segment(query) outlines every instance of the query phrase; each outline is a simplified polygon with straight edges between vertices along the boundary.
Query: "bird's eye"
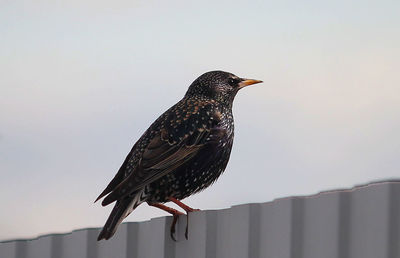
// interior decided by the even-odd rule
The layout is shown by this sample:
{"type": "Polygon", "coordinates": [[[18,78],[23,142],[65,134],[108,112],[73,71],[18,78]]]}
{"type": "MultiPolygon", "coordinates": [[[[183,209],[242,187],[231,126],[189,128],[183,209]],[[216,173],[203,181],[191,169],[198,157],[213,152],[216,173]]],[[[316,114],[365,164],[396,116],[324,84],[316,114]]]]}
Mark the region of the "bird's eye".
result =
{"type": "Polygon", "coordinates": [[[229,85],[234,86],[237,82],[234,78],[230,78],[228,81],[229,85]]]}

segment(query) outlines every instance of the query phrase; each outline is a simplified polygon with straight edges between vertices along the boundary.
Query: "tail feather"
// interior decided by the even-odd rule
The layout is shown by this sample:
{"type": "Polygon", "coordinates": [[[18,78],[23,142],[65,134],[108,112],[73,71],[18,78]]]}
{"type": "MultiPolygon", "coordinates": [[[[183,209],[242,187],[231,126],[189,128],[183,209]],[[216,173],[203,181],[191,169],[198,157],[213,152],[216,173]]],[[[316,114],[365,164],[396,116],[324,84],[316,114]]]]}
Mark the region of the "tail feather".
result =
{"type": "Polygon", "coordinates": [[[120,200],[118,200],[115,205],[102,230],[99,235],[97,239],[97,241],[99,241],[103,239],[107,240],[112,237],[115,233],[117,229],[117,228],[121,223],[125,217],[126,217],[138,206],[142,203],[138,199],[138,194],[134,197],[127,198],[120,200]]]}

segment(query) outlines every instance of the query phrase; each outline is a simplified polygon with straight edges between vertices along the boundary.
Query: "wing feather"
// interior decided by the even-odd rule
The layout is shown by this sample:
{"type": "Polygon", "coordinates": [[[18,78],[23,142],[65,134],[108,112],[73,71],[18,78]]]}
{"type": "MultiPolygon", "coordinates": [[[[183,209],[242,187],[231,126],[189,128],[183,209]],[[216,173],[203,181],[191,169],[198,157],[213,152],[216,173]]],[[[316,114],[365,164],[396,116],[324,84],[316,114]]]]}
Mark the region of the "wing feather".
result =
{"type": "Polygon", "coordinates": [[[137,144],[135,144],[125,159],[123,163],[115,176],[103,191],[97,198],[95,201],[96,202],[100,199],[108,194],[114,190],[118,185],[124,181],[125,177],[125,172],[126,166],[128,162],[132,155],[133,150],[135,149],[137,144]]]}
{"type": "Polygon", "coordinates": [[[179,143],[170,144],[172,143],[164,138],[163,140],[162,134],[158,134],[153,138],[144,152],[141,160],[139,164],[131,174],[126,178],[103,200],[102,205],[105,206],[137,190],[171,172],[195,156],[200,149],[205,145],[198,140],[207,138],[203,135],[208,133],[210,131],[202,130],[201,134],[197,134],[189,135],[179,143]],[[190,146],[186,144],[190,142],[190,146]]]}

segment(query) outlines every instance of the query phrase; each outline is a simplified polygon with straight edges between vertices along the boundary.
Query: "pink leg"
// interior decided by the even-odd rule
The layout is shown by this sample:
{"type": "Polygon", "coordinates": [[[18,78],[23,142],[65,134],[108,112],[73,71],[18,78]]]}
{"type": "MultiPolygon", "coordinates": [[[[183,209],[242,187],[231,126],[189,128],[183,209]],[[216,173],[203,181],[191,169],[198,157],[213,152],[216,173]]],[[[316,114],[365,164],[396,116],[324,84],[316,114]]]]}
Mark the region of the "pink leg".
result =
{"type": "Polygon", "coordinates": [[[188,213],[188,212],[199,211],[201,210],[199,209],[194,209],[188,206],[175,198],[171,197],[168,197],[168,199],[176,204],[188,213]]]}

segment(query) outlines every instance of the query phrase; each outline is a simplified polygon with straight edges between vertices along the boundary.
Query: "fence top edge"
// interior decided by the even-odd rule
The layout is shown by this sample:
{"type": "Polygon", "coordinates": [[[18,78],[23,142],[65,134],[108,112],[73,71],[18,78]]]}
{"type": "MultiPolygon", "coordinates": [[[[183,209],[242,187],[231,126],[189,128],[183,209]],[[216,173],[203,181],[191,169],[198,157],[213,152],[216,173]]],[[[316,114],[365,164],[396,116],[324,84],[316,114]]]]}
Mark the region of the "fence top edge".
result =
{"type": "MultiPolygon", "coordinates": [[[[285,197],[277,198],[267,202],[257,203],[251,203],[239,204],[226,208],[205,210],[200,212],[212,212],[228,210],[234,208],[246,206],[251,206],[263,204],[273,204],[280,201],[299,199],[304,199],[317,198],[323,195],[331,194],[336,193],[351,193],[360,189],[369,187],[373,187],[383,185],[400,185],[400,178],[392,178],[392,179],[372,181],[368,183],[364,184],[359,184],[354,186],[350,188],[344,188],[328,190],[309,195],[304,195],[285,197]]],[[[5,240],[0,241],[0,244],[14,242],[25,242],[37,240],[48,237],[52,237],[63,236],[69,235],[75,232],[93,230],[98,230],[102,227],[87,227],[89,228],[84,228],[73,230],[69,232],[63,233],[50,233],[31,238],[20,238],[5,240]]],[[[135,224],[157,220],[164,219],[168,216],[162,216],[158,217],[152,218],[148,220],[135,222],[125,222],[121,224],[135,224]]]]}

